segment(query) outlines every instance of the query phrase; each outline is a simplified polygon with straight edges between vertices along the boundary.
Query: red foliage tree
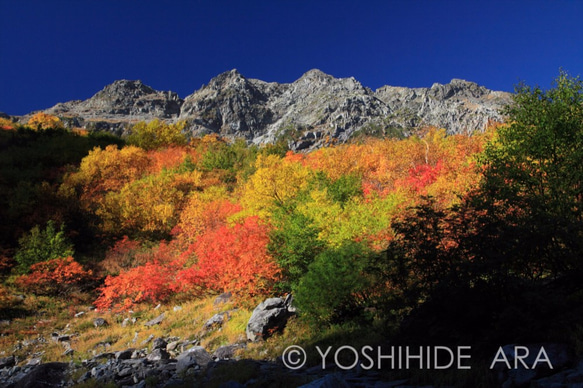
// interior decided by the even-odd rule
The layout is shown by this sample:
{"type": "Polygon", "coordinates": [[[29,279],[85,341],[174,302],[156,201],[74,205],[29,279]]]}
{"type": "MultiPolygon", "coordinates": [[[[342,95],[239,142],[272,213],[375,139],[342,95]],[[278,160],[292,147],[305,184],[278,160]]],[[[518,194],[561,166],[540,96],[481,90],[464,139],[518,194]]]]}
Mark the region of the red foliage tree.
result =
{"type": "Polygon", "coordinates": [[[279,275],[279,269],[273,259],[267,252],[267,245],[269,241],[269,228],[267,224],[261,223],[257,217],[247,217],[242,224],[237,224],[231,227],[225,226],[200,236],[193,250],[198,260],[197,264],[179,273],[179,280],[188,287],[196,289],[203,283],[205,288],[217,291],[229,291],[241,294],[254,295],[268,292],[279,275]]]}
{"type": "Polygon", "coordinates": [[[159,246],[150,253],[149,261],[142,265],[125,270],[116,276],[108,276],[105,280],[104,284],[99,290],[101,294],[94,304],[99,309],[107,309],[112,307],[116,309],[126,309],[137,303],[146,302],[158,303],[167,300],[176,288],[174,284],[176,273],[183,268],[183,263],[175,250],[173,245],[162,242],[159,246]]]}
{"type": "Polygon", "coordinates": [[[16,279],[16,283],[20,288],[25,289],[39,295],[65,295],[71,292],[75,288],[86,284],[93,279],[93,274],[91,270],[87,271],[77,262],[71,257],[67,257],[45,261],[35,264],[30,267],[31,271],[29,274],[21,276],[16,279]]]}

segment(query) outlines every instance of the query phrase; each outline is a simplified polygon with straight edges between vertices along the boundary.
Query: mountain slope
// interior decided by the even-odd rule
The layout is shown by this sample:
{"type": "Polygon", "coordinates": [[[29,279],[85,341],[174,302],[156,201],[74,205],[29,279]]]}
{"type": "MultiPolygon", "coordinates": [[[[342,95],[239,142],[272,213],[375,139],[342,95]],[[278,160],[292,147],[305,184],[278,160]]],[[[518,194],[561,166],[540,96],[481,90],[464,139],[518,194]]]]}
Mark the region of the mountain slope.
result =
{"type": "Polygon", "coordinates": [[[511,101],[511,94],[489,90],[472,82],[455,79],[446,85],[436,84],[429,88],[411,88],[384,86],[374,91],[365,87],[353,78],[336,78],[315,69],[309,71],[293,83],[283,84],[246,78],[235,69],[221,74],[183,100],[175,93],[157,91],[139,81],[116,81],[85,101],[73,101],[59,104],[44,111],[66,118],[71,125],[84,126],[90,129],[107,129],[122,132],[132,122],[157,118],[169,121],[186,120],[186,130],[194,135],[217,133],[229,137],[242,137],[255,143],[269,143],[284,138],[294,150],[317,148],[330,139],[343,142],[359,134],[386,135],[406,135],[412,130],[426,126],[444,127],[449,133],[470,133],[483,130],[490,121],[504,121],[498,110],[511,101]]]}

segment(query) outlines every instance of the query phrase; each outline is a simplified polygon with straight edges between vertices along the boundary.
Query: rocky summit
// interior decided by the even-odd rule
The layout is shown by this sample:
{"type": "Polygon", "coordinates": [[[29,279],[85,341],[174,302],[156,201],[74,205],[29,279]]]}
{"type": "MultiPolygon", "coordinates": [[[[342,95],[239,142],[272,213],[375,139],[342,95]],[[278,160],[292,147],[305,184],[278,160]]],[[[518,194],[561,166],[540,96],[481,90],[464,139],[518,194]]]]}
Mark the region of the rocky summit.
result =
{"type": "Polygon", "coordinates": [[[226,137],[241,137],[257,144],[274,142],[283,138],[295,150],[318,148],[329,141],[344,142],[358,135],[387,136],[406,136],[414,130],[428,126],[445,128],[449,134],[480,132],[490,123],[504,121],[499,109],[511,102],[511,94],[489,90],[472,82],[456,79],[445,85],[437,83],[428,88],[412,88],[384,86],[374,91],[364,86],[354,78],[336,78],[314,68],[292,83],[278,83],[246,78],[235,69],[221,74],[184,99],[170,91],[157,91],[139,81],[121,80],[107,86],[88,100],[60,103],[44,111],[61,117],[67,125],[83,127],[92,130],[110,130],[121,134],[132,122],[159,119],[171,122],[187,121],[186,131],[194,135],[217,133],[226,137]]]}

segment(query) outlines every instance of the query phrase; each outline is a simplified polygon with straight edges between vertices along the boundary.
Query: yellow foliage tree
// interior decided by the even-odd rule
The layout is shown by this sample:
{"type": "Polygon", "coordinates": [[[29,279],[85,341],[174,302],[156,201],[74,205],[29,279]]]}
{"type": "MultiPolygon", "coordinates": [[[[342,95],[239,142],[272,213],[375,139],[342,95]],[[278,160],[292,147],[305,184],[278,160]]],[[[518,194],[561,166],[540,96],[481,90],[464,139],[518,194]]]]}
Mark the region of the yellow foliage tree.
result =
{"type": "Polygon", "coordinates": [[[291,160],[290,158],[281,158],[275,155],[258,155],[256,162],[256,171],[248,180],[243,189],[241,200],[242,205],[252,213],[264,217],[266,216],[273,210],[274,206],[285,206],[294,196],[307,187],[309,177],[311,173],[310,169],[299,162],[291,160]]]}
{"type": "Polygon", "coordinates": [[[140,179],[127,183],[120,191],[110,191],[99,205],[96,213],[102,221],[102,229],[106,232],[116,234],[124,234],[136,236],[142,236],[163,237],[170,234],[171,230],[176,224],[185,202],[190,191],[198,187],[200,183],[201,173],[196,171],[181,174],[163,173],[156,175],[148,175],[140,179]]]}
{"type": "Polygon", "coordinates": [[[0,129],[7,130],[13,130],[15,127],[15,123],[13,122],[9,119],[0,117],[0,129]]]}
{"type": "Polygon", "coordinates": [[[82,160],[78,171],[66,176],[61,189],[65,192],[72,189],[76,191],[85,207],[91,210],[95,210],[108,192],[121,190],[125,185],[142,177],[148,170],[150,163],[147,153],[143,149],[133,146],[129,146],[119,149],[114,145],[110,145],[103,149],[96,147],[82,160]]]}
{"type": "Polygon", "coordinates": [[[60,129],[64,128],[62,121],[57,117],[53,115],[47,114],[42,112],[38,112],[31,117],[28,122],[27,125],[34,130],[41,131],[39,130],[54,129],[60,129]]]}
{"type": "Polygon", "coordinates": [[[170,146],[185,145],[187,142],[186,136],[183,132],[186,124],[184,121],[173,124],[170,124],[160,120],[156,119],[148,123],[144,122],[140,122],[134,125],[131,129],[131,133],[128,137],[128,142],[132,144],[147,150],[170,146]]]}

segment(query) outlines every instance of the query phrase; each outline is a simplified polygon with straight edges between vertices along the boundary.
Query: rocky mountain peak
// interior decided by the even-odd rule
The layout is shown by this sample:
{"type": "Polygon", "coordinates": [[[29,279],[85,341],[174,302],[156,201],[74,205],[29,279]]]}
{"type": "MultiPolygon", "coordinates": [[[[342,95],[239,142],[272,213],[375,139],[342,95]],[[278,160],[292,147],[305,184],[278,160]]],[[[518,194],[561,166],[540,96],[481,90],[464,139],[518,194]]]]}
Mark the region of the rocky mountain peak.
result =
{"type": "Polygon", "coordinates": [[[159,92],[139,81],[121,80],[109,85],[86,101],[74,101],[58,104],[44,112],[74,119],[75,125],[101,129],[122,129],[132,122],[157,118],[169,121],[183,120],[187,122],[186,130],[194,135],[216,133],[230,137],[243,137],[256,143],[272,142],[284,138],[293,149],[312,149],[322,146],[325,138],[334,138],[343,143],[358,134],[381,136],[400,134],[405,135],[415,128],[426,126],[445,128],[448,133],[467,133],[483,130],[490,121],[504,121],[499,110],[511,101],[509,93],[491,91],[475,83],[455,78],[448,84],[436,83],[426,88],[413,88],[385,86],[373,92],[354,78],[337,78],[317,69],[309,70],[294,82],[282,84],[247,78],[233,68],[217,76],[182,101],[175,92],[159,92]]]}
{"type": "Polygon", "coordinates": [[[311,69],[302,75],[296,82],[300,82],[321,81],[330,81],[336,78],[332,77],[334,76],[329,75],[318,69],[311,69]]]}
{"type": "Polygon", "coordinates": [[[131,96],[133,98],[138,98],[141,96],[149,94],[156,93],[154,89],[144,84],[143,84],[141,80],[118,80],[107,86],[102,90],[93,96],[92,98],[98,99],[99,98],[123,98],[127,96],[131,96]]]}
{"type": "MultiPolygon", "coordinates": [[[[240,73],[236,69],[232,69],[232,70],[224,72],[213,78],[210,81],[206,88],[210,88],[214,90],[221,90],[229,87],[235,85],[240,85],[246,82],[246,78],[240,73]]],[[[202,87],[205,88],[205,86],[202,87]]]]}
{"type": "Polygon", "coordinates": [[[346,78],[336,78],[318,69],[312,69],[304,74],[292,84],[298,88],[308,91],[312,91],[327,88],[331,91],[337,91],[341,89],[345,91],[356,91],[367,94],[367,90],[354,77],[346,78]]]}

